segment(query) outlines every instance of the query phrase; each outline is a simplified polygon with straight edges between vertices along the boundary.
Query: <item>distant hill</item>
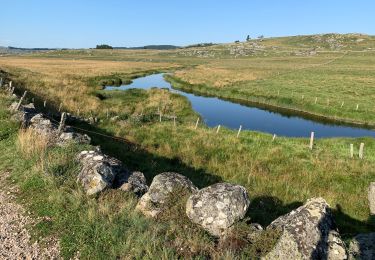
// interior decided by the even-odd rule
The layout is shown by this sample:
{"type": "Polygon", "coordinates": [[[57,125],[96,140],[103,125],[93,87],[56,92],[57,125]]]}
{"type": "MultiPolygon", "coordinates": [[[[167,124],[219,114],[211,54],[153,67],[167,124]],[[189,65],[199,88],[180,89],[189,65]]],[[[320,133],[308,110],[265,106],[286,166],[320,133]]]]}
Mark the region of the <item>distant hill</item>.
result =
{"type": "Polygon", "coordinates": [[[113,47],[113,49],[142,49],[159,50],[170,50],[182,48],[180,46],[168,45],[145,45],[147,46],[133,47],[113,47]]]}

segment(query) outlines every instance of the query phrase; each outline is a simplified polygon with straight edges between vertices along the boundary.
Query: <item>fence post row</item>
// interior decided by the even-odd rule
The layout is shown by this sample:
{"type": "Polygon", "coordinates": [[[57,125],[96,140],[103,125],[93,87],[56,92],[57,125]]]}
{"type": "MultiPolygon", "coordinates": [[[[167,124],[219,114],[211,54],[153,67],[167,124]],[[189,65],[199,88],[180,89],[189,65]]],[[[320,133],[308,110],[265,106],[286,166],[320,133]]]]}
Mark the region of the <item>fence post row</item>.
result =
{"type": "Polygon", "coordinates": [[[350,158],[353,158],[354,154],[354,148],[353,144],[350,144],[350,158]]]}

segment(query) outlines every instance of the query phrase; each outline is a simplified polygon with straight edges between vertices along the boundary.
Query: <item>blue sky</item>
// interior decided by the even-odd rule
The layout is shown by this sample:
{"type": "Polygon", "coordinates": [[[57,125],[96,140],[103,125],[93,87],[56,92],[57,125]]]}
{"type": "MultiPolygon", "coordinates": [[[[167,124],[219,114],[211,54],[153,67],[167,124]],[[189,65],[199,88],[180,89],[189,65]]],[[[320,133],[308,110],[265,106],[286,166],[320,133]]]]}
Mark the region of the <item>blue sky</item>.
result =
{"type": "Polygon", "coordinates": [[[106,43],[115,46],[139,46],[151,44],[167,44],[184,45],[202,42],[230,42],[244,39],[248,33],[252,38],[259,35],[274,36],[295,35],[334,32],[341,33],[356,32],[375,34],[375,1],[371,0],[240,0],[199,0],[140,0],[136,1],[118,0],[66,0],[62,1],[46,0],[0,0],[0,46],[35,47],[65,47],[70,48],[93,47],[97,44],[106,43]]]}

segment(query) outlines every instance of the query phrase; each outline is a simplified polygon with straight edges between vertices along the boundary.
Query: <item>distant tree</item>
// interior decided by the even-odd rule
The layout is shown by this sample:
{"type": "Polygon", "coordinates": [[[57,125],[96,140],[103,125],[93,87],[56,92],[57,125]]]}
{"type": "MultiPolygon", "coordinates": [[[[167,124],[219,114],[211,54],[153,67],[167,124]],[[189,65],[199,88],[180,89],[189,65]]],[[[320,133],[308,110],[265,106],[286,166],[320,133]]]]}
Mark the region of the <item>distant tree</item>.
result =
{"type": "Polygon", "coordinates": [[[100,44],[102,45],[96,45],[96,49],[113,49],[113,47],[109,45],[105,44],[100,44]]]}
{"type": "Polygon", "coordinates": [[[264,35],[260,35],[259,34],[258,39],[264,39],[264,35]]]}
{"type": "Polygon", "coordinates": [[[235,43],[239,43],[241,41],[237,40],[236,39],[235,43]]]}
{"type": "Polygon", "coordinates": [[[247,35],[246,40],[246,41],[250,41],[250,39],[251,39],[249,35],[247,35]]]}

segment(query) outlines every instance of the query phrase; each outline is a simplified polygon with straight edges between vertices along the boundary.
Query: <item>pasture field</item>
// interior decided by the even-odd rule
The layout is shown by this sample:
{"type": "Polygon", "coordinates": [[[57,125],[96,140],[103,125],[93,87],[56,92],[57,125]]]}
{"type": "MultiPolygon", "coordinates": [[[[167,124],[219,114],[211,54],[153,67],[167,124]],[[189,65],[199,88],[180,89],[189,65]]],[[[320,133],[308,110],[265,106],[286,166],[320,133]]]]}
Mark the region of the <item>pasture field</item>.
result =
{"type": "MultiPolygon", "coordinates": [[[[344,121],[375,125],[375,69],[374,36],[351,35],[331,41],[332,36],[316,38],[310,37],[265,39],[241,43],[169,51],[133,50],[75,50],[57,51],[18,56],[0,57],[0,69],[8,73],[20,94],[25,88],[40,101],[47,100],[50,111],[56,111],[62,102],[63,110],[76,115],[78,110],[86,117],[93,115],[100,119],[96,125],[80,124],[74,126],[93,132],[93,145],[100,145],[104,152],[120,159],[130,169],[144,172],[149,183],[156,174],[167,171],[175,171],[187,176],[200,188],[222,181],[243,185],[250,195],[251,203],[246,221],[256,222],[266,226],[277,217],[290,211],[312,197],[324,197],[331,206],[341,234],[348,241],[357,233],[375,230],[375,221],[371,219],[367,199],[367,188],[370,182],[375,180],[375,140],[370,137],[317,139],[311,152],[308,148],[309,139],[277,137],[274,142],[271,135],[252,131],[243,131],[238,139],[235,131],[223,128],[216,135],[216,130],[202,125],[193,129],[197,115],[186,98],[162,89],[117,91],[107,92],[102,90],[103,81],[127,82],[135,77],[155,72],[172,72],[168,79],[179,88],[222,97],[254,101],[303,111],[344,121]],[[177,125],[169,118],[160,122],[156,113],[159,109],[165,115],[177,115],[177,125]],[[357,150],[361,142],[365,143],[365,158],[358,160],[357,150]],[[94,133],[125,138],[130,142],[124,143],[94,133]],[[349,158],[349,144],[355,144],[355,158],[349,158]]],[[[134,211],[135,198],[116,191],[110,191],[88,201],[73,182],[77,165],[72,163],[75,153],[84,147],[54,148],[22,150],[22,138],[27,138],[27,134],[17,133],[18,126],[13,123],[0,124],[0,149],[5,151],[1,156],[0,170],[13,169],[12,178],[18,182],[25,195],[23,200],[37,216],[52,216],[53,221],[36,226],[36,236],[56,234],[62,238],[63,253],[69,257],[79,248],[83,248],[81,252],[87,258],[93,257],[93,252],[101,252],[100,257],[136,256],[183,257],[229,257],[233,254],[240,257],[256,256],[262,241],[240,253],[236,251],[221,251],[214,246],[215,240],[194,226],[182,224],[178,217],[169,212],[163,217],[168,220],[166,225],[144,218],[134,211]],[[74,235],[61,229],[66,226],[75,231],[74,235]],[[43,179],[46,171],[51,178],[43,179]],[[101,242],[110,246],[103,249],[101,242]]],[[[1,93],[0,121],[7,122],[9,115],[5,110],[10,101],[1,93]]],[[[184,215],[181,204],[178,213],[184,215]]],[[[267,242],[275,238],[270,233],[267,242]]]]}

